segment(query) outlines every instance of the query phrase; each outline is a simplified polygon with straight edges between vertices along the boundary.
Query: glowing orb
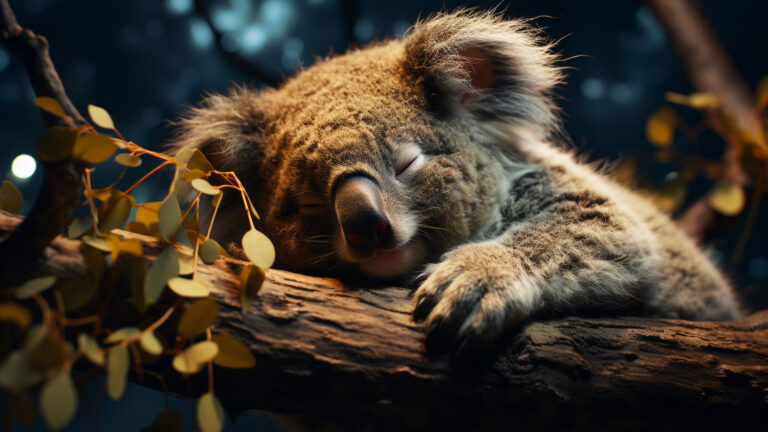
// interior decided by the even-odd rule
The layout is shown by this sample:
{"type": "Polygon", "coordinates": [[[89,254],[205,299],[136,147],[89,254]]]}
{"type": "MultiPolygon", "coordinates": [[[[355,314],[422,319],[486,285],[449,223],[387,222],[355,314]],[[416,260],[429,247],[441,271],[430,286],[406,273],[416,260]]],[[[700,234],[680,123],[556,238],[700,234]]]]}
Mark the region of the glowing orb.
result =
{"type": "Polygon", "coordinates": [[[32,156],[25,154],[21,154],[14,159],[11,166],[11,170],[14,176],[21,179],[26,179],[33,175],[36,170],[36,160],[32,156]]]}

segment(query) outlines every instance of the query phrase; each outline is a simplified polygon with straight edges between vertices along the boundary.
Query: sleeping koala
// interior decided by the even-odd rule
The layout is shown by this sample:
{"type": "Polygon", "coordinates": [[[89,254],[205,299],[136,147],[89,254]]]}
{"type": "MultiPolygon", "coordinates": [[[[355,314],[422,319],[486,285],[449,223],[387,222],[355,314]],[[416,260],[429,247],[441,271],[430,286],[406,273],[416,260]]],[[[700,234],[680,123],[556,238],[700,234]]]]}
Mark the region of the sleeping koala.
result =
{"type": "MultiPolygon", "coordinates": [[[[494,343],[501,333],[530,318],[571,314],[628,313],[701,320],[727,320],[739,316],[738,306],[725,278],[691,240],[648,201],[582,163],[554,142],[560,127],[552,91],[563,78],[549,43],[523,20],[506,20],[493,13],[458,12],[438,15],[412,27],[403,39],[381,42],[318,62],[275,89],[236,88],[227,95],[212,95],[182,118],[174,148],[199,147],[219,169],[235,171],[242,179],[262,217],[259,228],[277,245],[277,267],[304,273],[359,279],[396,280],[417,274],[413,319],[426,322],[428,349],[474,353],[494,343]]],[[[224,241],[238,239],[248,227],[236,194],[230,194],[232,211],[222,210],[231,220],[218,222],[215,236],[224,241]]]]}

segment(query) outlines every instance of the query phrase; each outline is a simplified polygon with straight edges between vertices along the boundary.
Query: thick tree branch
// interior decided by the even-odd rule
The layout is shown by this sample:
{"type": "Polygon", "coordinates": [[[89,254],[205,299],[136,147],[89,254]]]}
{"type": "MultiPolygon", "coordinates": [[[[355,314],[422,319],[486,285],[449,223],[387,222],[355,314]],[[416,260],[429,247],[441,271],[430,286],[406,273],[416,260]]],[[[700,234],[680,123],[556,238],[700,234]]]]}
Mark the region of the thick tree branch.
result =
{"type": "MultiPolygon", "coordinates": [[[[43,164],[44,170],[43,183],[34,206],[22,225],[5,241],[0,246],[0,287],[13,285],[29,278],[36,270],[38,260],[45,247],[70,223],[70,216],[76,205],[82,171],[83,167],[67,162],[43,164]]],[[[74,126],[85,122],[67,96],[48,54],[48,44],[45,38],[19,26],[7,0],[0,0],[0,42],[19,57],[26,67],[34,91],[37,96],[47,96],[56,99],[73,120],[65,120],[43,112],[43,117],[47,126],[74,126]]]]}
{"type": "MultiPolygon", "coordinates": [[[[529,323],[517,334],[511,336],[491,357],[453,365],[447,357],[429,358],[423,348],[423,329],[412,322],[409,291],[404,288],[354,289],[332,279],[314,278],[276,270],[268,271],[265,285],[246,316],[240,314],[237,276],[245,262],[221,257],[213,265],[200,267],[198,276],[210,285],[221,309],[214,331],[228,332],[250,348],[258,360],[255,368],[246,370],[215,369],[216,393],[230,411],[255,408],[305,415],[310,418],[330,419],[355,428],[365,425],[381,428],[455,428],[520,429],[554,428],[650,430],[737,428],[753,427],[768,418],[768,310],[734,322],[696,322],[628,317],[600,318],[572,318],[529,323]]],[[[77,252],[81,242],[59,238],[49,247],[43,271],[63,277],[86,273],[86,263],[77,252]]],[[[172,391],[186,394],[187,383],[166,365],[154,364],[154,369],[164,375],[172,391]]],[[[124,236],[142,239],[149,257],[159,252],[159,240],[121,231],[124,236]]],[[[190,382],[199,394],[208,390],[202,373],[190,382]]],[[[18,221],[0,214],[0,235],[18,221]]],[[[172,335],[176,329],[170,324],[162,327],[172,335]]],[[[189,248],[179,245],[179,253],[190,254],[189,248]]]]}
{"type": "Polygon", "coordinates": [[[249,62],[233,52],[226,50],[222,41],[223,33],[216,28],[207,7],[205,0],[194,0],[195,12],[203,19],[210,29],[213,35],[217,48],[228,62],[251,78],[255,79],[268,86],[277,86],[281,82],[280,78],[275,75],[270,74],[249,62]]]}
{"type": "MultiPolygon", "coordinates": [[[[720,98],[724,111],[735,123],[738,127],[755,137],[763,134],[762,126],[753,108],[755,103],[748,86],[740,76],[714,31],[704,15],[698,0],[646,0],[646,3],[665,27],[669,39],[693,87],[698,91],[712,94],[720,98]]],[[[693,203],[678,219],[679,225],[690,234],[696,237],[706,237],[711,230],[724,222],[724,217],[711,209],[706,196],[693,203]]],[[[729,145],[722,159],[725,168],[724,180],[735,182],[743,186],[748,186],[749,179],[741,169],[741,148],[736,145],[729,145]]]]}

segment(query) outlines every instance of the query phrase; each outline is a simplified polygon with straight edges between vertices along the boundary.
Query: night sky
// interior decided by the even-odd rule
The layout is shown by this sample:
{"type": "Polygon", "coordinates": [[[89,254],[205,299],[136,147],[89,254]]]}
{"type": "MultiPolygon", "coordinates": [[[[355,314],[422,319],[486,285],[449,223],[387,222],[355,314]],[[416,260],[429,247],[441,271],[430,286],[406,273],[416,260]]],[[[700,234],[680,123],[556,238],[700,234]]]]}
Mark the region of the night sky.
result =
{"type": "MultiPolygon", "coordinates": [[[[71,99],[83,114],[88,103],[106,107],[124,136],[147,148],[160,149],[171,130],[167,123],[208,92],[223,92],[234,83],[262,85],[225,61],[204,21],[194,13],[192,0],[10,0],[21,25],[49,38],[52,58],[71,99]]],[[[570,69],[568,83],[560,90],[565,126],[573,145],[592,160],[616,160],[622,156],[654,152],[643,133],[647,116],[664,103],[664,92],[688,93],[692,90],[659,22],[639,1],[608,1],[528,0],[501,3],[508,16],[540,17],[537,21],[557,44],[570,69]]],[[[349,43],[341,0],[208,0],[213,21],[224,36],[223,45],[274,77],[289,76],[301,66],[309,67],[317,57],[344,52],[349,43]]],[[[753,88],[768,71],[768,33],[764,29],[768,3],[760,0],[723,1],[703,1],[708,16],[743,78],[753,88]]],[[[0,173],[10,172],[11,162],[20,153],[34,154],[37,138],[44,128],[22,65],[11,53],[0,47],[0,173]]],[[[355,3],[354,35],[360,43],[400,35],[418,18],[439,10],[451,10],[462,5],[488,8],[499,2],[471,2],[396,0],[383,1],[361,0],[355,3]]],[[[768,251],[765,247],[767,207],[764,202],[744,258],[726,270],[753,307],[768,307],[768,251]]],[[[136,430],[147,425],[163,408],[162,395],[130,386],[124,403],[103,402],[99,414],[102,427],[109,430],[136,430]],[[125,419],[118,425],[106,427],[116,416],[125,419]]],[[[739,219],[709,245],[717,260],[727,263],[743,222],[739,219]]],[[[42,176],[39,171],[28,180],[9,177],[22,191],[26,199],[24,211],[28,211],[42,176]]],[[[163,192],[161,187],[168,177],[136,188],[138,202],[157,200],[163,192]]],[[[111,161],[97,166],[96,186],[108,184],[119,171],[111,161]]],[[[676,167],[659,165],[645,172],[658,185],[675,173],[676,167]]],[[[262,424],[248,413],[237,420],[238,430],[262,424]]],[[[91,429],[89,417],[81,410],[72,430],[91,429]]],[[[190,427],[189,401],[175,400],[175,407],[185,410],[186,427],[190,427]]],[[[709,184],[694,183],[689,201],[707,189],[709,184]]],[[[680,108],[684,115],[696,119],[696,112],[680,108]]],[[[713,140],[713,158],[721,144],[713,140]]],[[[135,171],[135,179],[147,170],[135,171]]]]}

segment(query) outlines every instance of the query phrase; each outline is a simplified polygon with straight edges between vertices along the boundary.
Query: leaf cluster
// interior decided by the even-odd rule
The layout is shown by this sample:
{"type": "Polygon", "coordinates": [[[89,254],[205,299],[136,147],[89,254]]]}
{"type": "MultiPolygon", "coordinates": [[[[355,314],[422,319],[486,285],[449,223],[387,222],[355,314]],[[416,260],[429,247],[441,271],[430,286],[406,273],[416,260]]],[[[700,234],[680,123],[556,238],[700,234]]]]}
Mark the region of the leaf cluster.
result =
{"type": "MultiPolygon", "coordinates": [[[[107,110],[90,104],[88,110],[92,123],[70,128],[53,126],[45,131],[38,142],[38,158],[45,162],[73,161],[88,165],[82,177],[83,193],[82,205],[88,207],[87,215],[73,219],[66,232],[69,238],[83,240],[82,253],[88,264],[88,274],[80,278],[39,277],[9,291],[12,297],[0,303],[0,323],[11,336],[0,352],[0,386],[13,403],[4,417],[12,416],[25,426],[32,422],[38,410],[48,427],[56,431],[70,424],[78,408],[78,395],[90,373],[72,375],[72,368],[106,374],[106,395],[116,401],[123,395],[129,371],[147,373],[141,365],[167,357],[176,371],[186,376],[208,371],[209,390],[198,399],[197,412],[198,424],[203,431],[219,431],[224,425],[223,408],[214,393],[213,365],[238,369],[254,367],[255,359],[249,350],[229,334],[213,334],[211,330],[219,315],[219,304],[210,295],[209,283],[197,273],[199,265],[209,265],[226,253],[210,235],[226,188],[239,194],[251,228],[242,239],[242,247],[250,262],[241,274],[242,313],[246,313],[276,256],[272,242],[256,229],[252,218],[259,218],[254,206],[236,173],[217,171],[198,149],[185,150],[173,156],[148,150],[122,137],[107,110]],[[163,201],[140,203],[129,193],[139,184],[165,167],[175,172],[163,201]],[[91,181],[94,165],[112,159],[125,168],[113,184],[96,189],[91,181]],[[106,316],[118,302],[132,305],[136,324],[115,329],[105,328],[106,316]],[[128,188],[116,187],[126,170],[140,167],[146,157],[159,159],[161,163],[128,188]],[[134,236],[125,236],[119,229],[158,238],[163,249],[152,261],[145,254],[141,241],[134,236]],[[176,183],[187,182],[195,194],[190,205],[181,208],[176,183]],[[210,199],[213,214],[205,230],[199,228],[201,199],[210,199]],[[194,249],[188,257],[174,246],[182,231],[194,249]],[[177,323],[175,329],[169,329],[169,323],[177,323]],[[113,134],[100,133],[97,127],[113,134]],[[208,181],[215,176],[216,185],[208,181]]],[[[5,180],[0,188],[0,209],[17,213],[23,200],[16,186],[5,180]]],[[[167,409],[148,429],[153,430],[181,430],[180,414],[167,409]]],[[[52,114],[66,119],[65,112],[55,99],[43,97],[36,100],[38,107],[52,114]]]]}

